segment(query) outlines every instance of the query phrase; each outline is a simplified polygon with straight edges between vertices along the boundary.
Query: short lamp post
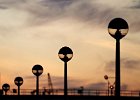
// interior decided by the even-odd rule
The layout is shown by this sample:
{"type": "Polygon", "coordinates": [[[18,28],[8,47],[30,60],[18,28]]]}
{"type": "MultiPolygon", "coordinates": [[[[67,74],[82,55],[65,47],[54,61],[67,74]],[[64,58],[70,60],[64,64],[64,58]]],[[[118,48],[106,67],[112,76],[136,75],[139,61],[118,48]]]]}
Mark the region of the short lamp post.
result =
{"type": "Polygon", "coordinates": [[[120,39],[122,39],[128,32],[128,28],[129,30],[127,22],[123,19],[121,18],[113,18],[115,19],[111,20],[108,26],[108,31],[111,36],[115,39],[116,39],[116,65],[115,70],[116,68],[115,77],[115,96],[120,97],[120,39]]]}
{"type": "Polygon", "coordinates": [[[111,92],[111,96],[113,96],[113,92],[114,86],[112,85],[110,85],[111,92]]]}
{"type": "Polygon", "coordinates": [[[38,65],[34,65],[32,69],[32,73],[36,76],[36,95],[39,95],[39,77],[43,72],[43,67],[42,66],[37,64],[38,65]]]}
{"type": "Polygon", "coordinates": [[[109,78],[116,78],[114,77],[109,77],[108,75],[104,75],[104,79],[107,80],[108,84],[108,97],[109,95],[109,89],[112,89],[110,87],[114,85],[115,83],[115,81],[113,85],[110,84],[109,78]]]}
{"type": "Polygon", "coordinates": [[[61,60],[64,61],[64,96],[67,96],[67,62],[72,59],[73,55],[73,51],[68,47],[66,46],[64,47],[63,47],[59,50],[58,55],[61,60]]]}
{"type": "Polygon", "coordinates": [[[5,95],[7,95],[7,91],[10,90],[10,85],[6,83],[2,85],[2,88],[4,92],[5,90],[5,95]]]}
{"type": "Polygon", "coordinates": [[[16,77],[14,81],[14,82],[18,87],[18,95],[20,95],[20,87],[23,83],[23,78],[21,77],[16,77]]]}
{"type": "Polygon", "coordinates": [[[110,85],[108,78],[107,74],[106,76],[105,74],[104,79],[107,80],[108,84],[108,97],[109,95],[109,83],[110,85]]]}

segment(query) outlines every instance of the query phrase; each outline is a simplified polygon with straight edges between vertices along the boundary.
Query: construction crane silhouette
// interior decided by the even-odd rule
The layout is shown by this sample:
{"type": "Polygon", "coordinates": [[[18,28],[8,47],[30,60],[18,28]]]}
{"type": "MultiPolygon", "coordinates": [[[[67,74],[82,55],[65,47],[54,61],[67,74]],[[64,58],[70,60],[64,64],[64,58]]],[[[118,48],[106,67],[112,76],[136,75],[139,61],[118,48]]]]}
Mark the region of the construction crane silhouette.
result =
{"type": "Polygon", "coordinates": [[[52,94],[53,95],[54,94],[53,89],[53,85],[51,80],[50,73],[48,73],[48,91],[47,91],[49,95],[52,94]]]}

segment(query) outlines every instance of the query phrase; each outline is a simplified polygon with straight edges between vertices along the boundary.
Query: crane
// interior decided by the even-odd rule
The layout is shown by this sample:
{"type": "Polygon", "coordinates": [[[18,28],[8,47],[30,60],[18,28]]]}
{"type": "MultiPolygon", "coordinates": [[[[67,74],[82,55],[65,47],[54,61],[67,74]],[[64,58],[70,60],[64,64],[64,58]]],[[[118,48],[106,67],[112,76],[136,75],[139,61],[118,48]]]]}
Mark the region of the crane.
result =
{"type": "Polygon", "coordinates": [[[50,73],[48,73],[48,92],[49,96],[51,94],[53,94],[53,85],[51,80],[50,73]]]}

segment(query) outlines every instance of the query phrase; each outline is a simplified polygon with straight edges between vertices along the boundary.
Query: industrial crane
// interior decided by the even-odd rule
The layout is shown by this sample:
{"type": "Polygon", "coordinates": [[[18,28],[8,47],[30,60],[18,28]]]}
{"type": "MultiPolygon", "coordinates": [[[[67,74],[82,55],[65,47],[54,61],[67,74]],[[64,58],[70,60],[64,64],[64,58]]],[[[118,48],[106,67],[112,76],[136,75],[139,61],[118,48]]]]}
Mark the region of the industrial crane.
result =
{"type": "Polygon", "coordinates": [[[53,86],[50,75],[48,72],[48,91],[47,91],[49,95],[52,94],[53,96],[53,86]]]}

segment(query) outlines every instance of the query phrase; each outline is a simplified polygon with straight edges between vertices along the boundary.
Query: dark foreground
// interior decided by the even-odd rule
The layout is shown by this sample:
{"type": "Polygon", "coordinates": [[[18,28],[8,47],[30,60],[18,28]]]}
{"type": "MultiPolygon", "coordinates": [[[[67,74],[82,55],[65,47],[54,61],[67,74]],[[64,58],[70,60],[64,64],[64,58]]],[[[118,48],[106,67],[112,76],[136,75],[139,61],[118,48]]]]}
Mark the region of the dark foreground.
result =
{"type": "Polygon", "coordinates": [[[59,95],[54,96],[56,95],[50,96],[52,95],[48,96],[33,96],[29,95],[25,96],[21,95],[23,96],[10,95],[4,96],[6,95],[2,95],[1,97],[0,95],[0,100],[140,100],[140,97],[130,97],[126,96],[125,98],[125,96],[121,97],[117,98],[119,97],[111,96],[107,97],[109,96],[69,96],[66,98],[63,97],[65,96],[59,96],[61,95],[57,96],[59,95]]]}

